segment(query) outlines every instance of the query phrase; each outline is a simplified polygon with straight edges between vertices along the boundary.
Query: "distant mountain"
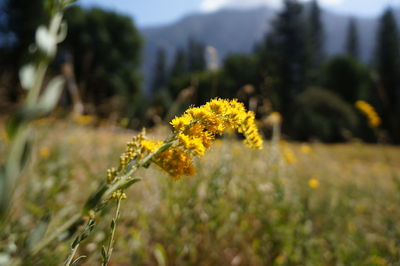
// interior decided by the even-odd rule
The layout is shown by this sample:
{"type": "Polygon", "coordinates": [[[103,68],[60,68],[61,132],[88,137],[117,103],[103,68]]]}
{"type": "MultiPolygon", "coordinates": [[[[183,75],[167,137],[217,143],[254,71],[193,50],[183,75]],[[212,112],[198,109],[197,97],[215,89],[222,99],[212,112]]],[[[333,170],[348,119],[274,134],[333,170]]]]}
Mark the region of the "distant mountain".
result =
{"type": "MultiPolygon", "coordinates": [[[[256,43],[262,39],[271,27],[271,23],[277,14],[277,10],[266,7],[261,7],[253,9],[241,10],[227,9],[218,11],[214,13],[190,15],[170,25],[157,27],[143,28],[141,31],[145,39],[145,46],[143,56],[143,69],[145,77],[145,85],[151,79],[155,58],[156,52],[159,47],[165,48],[170,59],[172,59],[177,48],[185,46],[186,42],[190,38],[200,41],[217,49],[220,58],[224,58],[228,53],[246,53],[250,52],[256,43]]],[[[350,16],[338,15],[325,10],[322,13],[323,22],[325,27],[326,39],[325,52],[329,55],[339,54],[344,52],[345,42],[347,32],[347,28],[350,16]]],[[[373,18],[357,18],[357,23],[359,35],[360,50],[363,61],[369,62],[372,58],[375,34],[378,22],[373,18]]]]}

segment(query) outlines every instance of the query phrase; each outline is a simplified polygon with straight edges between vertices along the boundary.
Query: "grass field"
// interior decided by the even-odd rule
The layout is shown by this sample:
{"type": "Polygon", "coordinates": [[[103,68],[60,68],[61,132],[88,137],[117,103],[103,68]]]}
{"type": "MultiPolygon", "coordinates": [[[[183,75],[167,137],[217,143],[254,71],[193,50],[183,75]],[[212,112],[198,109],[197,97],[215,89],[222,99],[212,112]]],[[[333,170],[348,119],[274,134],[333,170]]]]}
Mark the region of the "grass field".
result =
{"type": "MultiPolygon", "coordinates": [[[[154,166],[138,171],[137,176],[144,179],[126,191],[128,198],[122,202],[122,215],[117,228],[115,249],[112,258],[112,265],[400,265],[400,148],[357,143],[336,145],[264,142],[264,150],[249,150],[231,135],[220,140],[202,157],[196,161],[197,173],[194,177],[174,181],[154,166]]],[[[48,213],[52,214],[52,221],[47,231],[52,232],[60,222],[80,210],[89,195],[106,176],[107,168],[116,165],[120,154],[134,133],[116,128],[79,126],[62,122],[45,122],[36,124],[37,130],[33,162],[25,174],[16,194],[12,210],[12,220],[0,235],[3,246],[15,245],[14,257],[19,255],[18,247],[24,244],[24,238],[42,216],[48,213]]],[[[101,246],[105,243],[113,209],[107,209],[109,214],[98,220],[95,231],[81,246],[78,253],[89,256],[84,265],[99,265],[101,246]]],[[[47,249],[29,261],[29,265],[56,265],[62,262],[69,249],[71,239],[60,243],[56,241],[47,249]]],[[[149,133],[162,139],[169,130],[161,128],[149,133]]],[[[0,147],[4,152],[4,142],[0,147]]]]}

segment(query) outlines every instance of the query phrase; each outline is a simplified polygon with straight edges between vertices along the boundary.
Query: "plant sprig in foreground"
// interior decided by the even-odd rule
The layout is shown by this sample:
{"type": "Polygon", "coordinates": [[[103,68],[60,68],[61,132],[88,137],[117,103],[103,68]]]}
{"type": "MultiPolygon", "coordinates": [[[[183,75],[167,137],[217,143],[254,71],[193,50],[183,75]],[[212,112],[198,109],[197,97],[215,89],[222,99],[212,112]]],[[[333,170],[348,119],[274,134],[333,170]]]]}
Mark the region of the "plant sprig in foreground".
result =
{"type": "MultiPolygon", "coordinates": [[[[167,173],[174,179],[194,175],[195,169],[193,162],[193,157],[203,155],[208,148],[212,145],[217,136],[221,136],[228,130],[236,130],[244,136],[244,143],[251,148],[261,149],[263,141],[259,134],[255,122],[255,114],[251,111],[246,111],[244,105],[236,100],[214,99],[204,105],[188,109],[183,115],[175,118],[170,123],[173,128],[172,135],[164,141],[159,141],[148,139],[144,131],[127,143],[126,150],[121,154],[118,167],[108,169],[106,181],[89,199],[83,210],[82,215],[89,214],[90,218],[82,232],[75,238],[65,265],[71,265],[80,243],[92,232],[95,225],[95,215],[105,208],[113,198],[121,198],[125,190],[140,179],[134,178],[133,174],[141,167],[149,167],[152,162],[167,173]]],[[[119,215],[120,209],[120,199],[117,205],[116,216],[113,220],[111,228],[110,239],[107,251],[103,251],[103,265],[108,265],[113,247],[116,223],[116,219],[119,215]]]]}

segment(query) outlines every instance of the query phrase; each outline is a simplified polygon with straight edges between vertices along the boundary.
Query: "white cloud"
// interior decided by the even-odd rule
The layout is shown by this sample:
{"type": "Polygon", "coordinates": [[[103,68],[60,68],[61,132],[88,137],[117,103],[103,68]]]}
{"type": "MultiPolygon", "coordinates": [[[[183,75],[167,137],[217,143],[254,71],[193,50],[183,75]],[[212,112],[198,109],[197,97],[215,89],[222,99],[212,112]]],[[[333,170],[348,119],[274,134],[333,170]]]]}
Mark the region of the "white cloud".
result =
{"type": "Polygon", "coordinates": [[[222,7],[226,6],[231,1],[227,0],[203,0],[200,7],[202,11],[214,11],[221,8],[222,7]]]}
{"type": "Polygon", "coordinates": [[[346,0],[319,0],[319,3],[323,5],[337,5],[341,4],[346,0]]]}
{"type": "MultiPolygon", "coordinates": [[[[257,7],[255,6],[265,5],[269,6],[278,7],[283,3],[283,0],[202,0],[200,7],[201,10],[208,12],[214,11],[225,7],[244,8],[257,7]]],[[[319,0],[319,3],[325,5],[338,5],[344,2],[346,0],[319,0]]],[[[310,0],[301,0],[305,2],[310,0]]]]}

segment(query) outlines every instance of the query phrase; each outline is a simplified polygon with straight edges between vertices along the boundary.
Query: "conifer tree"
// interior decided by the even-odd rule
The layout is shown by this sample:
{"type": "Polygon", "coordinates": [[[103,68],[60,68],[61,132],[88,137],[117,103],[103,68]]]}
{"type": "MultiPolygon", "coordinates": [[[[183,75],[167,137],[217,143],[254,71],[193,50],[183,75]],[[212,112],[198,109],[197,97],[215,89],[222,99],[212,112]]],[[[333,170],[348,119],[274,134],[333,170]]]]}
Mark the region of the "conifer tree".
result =
{"type": "Polygon", "coordinates": [[[313,68],[319,67],[322,62],[324,57],[324,27],[321,18],[321,10],[317,0],[313,0],[311,3],[309,16],[308,19],[308,24],[309,38],[308,38],[310,53],[310,67],[313,68]]]}
{"type": "Polygon", "coordinates": [[[348,55],[356,59],[358,59],[360,55],[359,52],[359,39],[357,27],[357,22],[355,18],[351,18],[349,21],[347,33],[346,46],[346,51],[348,55]]]}
{"type": "Polygon", "coordinates": [[[386,106],[388,121],[386,121],[386,126],[389,130],[392,138],[395,143],[400,143],[400,122],[399,120],[400,112],[400,47],[399,34],[394,15],[392,9],[387,9],[381,17],[380,19],[377,36],[376,55],[376,63],[377,71],[379,75],[381,84],[386,94],[386,106]]]}
{"type": "Polygon", "coordinates": [[[193,39],[189,39],[188,41],[187,52],[188,68],[189,72],[191,72],[204,71],[206,67],[205,52],[205,46],[203,43],[196,41],[193,39]]]}
{"type": "Polygon", "coordinates": [[[305,83],[306,66],[307,62],[306,37],[305,23],[302,11],[302,6],[297,0],[285,0],[283,9],[278,15],[273,24],[272,32],[267,36],[261,53],[263,57],[262,61],[266,68],[268,73],[272,76],[275,81],[275,88],[279,99],[276,107],[282,112],[284,116],[288,115],[290,107],[296,95],[303,90],[305,83]]]}
{"type": "Polygon", "coordinates": [[[165,49],[161,48],[159,48],[157,52],[155,65],[154,66],[154,74],[152,88],[152,92],[153,94],[160,90],[160,89],[166,85],[167,79],[167,64],[166,53],[165,49]]]}
{"type": "Polygon", "coordinates": [[[187,56],[183,48],[178,48],[175,54],[174,59],[172,65],[170,74],[171,78],[174,78],[182,75],[186,73],[187,71],[187,56]]]}

